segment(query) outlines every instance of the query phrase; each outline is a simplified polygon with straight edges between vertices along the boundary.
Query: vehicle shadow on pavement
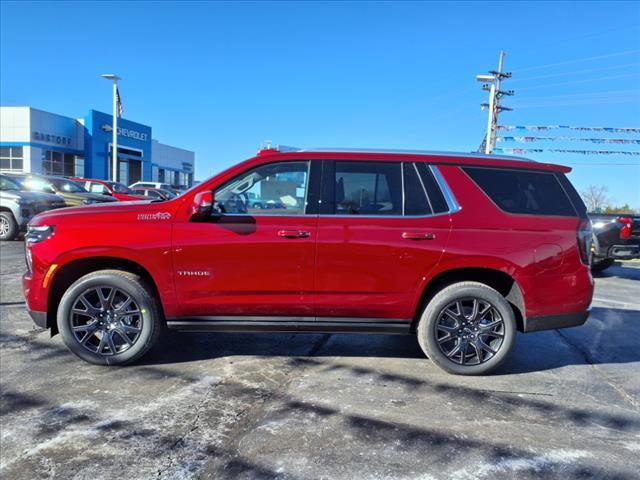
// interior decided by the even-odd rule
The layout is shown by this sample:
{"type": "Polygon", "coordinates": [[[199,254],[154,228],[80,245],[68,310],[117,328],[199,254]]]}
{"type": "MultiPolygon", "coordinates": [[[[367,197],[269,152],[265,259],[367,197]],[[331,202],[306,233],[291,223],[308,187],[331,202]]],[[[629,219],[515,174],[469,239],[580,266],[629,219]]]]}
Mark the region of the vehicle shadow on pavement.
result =
{"type": "Polygon", "coordinates": [[[596,279],[601,278],[618,278],[630,280],[635,280],[640,281],[640,265],[637,267],[625,266],[621,266],[615,265],[611,267],[602,272],[592,274],[596,279]]]}
{"type": "MultiPolygon", "coordinates": [[[[228,333],[171,333],[141,361],[139,365],[155,365],[179,363],[233,356],[279,356],[409,358],[427,360],[418,345],[415,337],[410,335],[336,334],[228,333]]],[[[640,362],[640,349],[632,345],[640,335],[640,322],[634,321],[640,313],[635,310],[595,307],[586,325],[569,329],[546,331],[517,335],[515,348],[508,359],[494,374],[503,375],[525,373],[548,370],[572,365],[629,363],[640,362]]]]}

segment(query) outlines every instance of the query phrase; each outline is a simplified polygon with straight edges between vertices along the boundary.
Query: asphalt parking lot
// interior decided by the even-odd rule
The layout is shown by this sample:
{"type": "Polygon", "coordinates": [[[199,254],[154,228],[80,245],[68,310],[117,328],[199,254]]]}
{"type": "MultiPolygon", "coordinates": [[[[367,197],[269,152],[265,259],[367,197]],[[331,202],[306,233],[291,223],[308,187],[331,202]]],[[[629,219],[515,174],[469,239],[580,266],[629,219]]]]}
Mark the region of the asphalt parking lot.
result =
{"type": "Polygon", "coordinates": [[[597,279],[593,312],[585,327],[520,335],[512,356],[494,376],[475,378],[454,377],[441,372],[423,356],[413,336],[252,334],[173,334],[139,364],[119,369],[88,365],[68,352],[59,338],[35,327],[25,310],[19,279],[24,267],[22,242],[5,242],[0,245],[0,416],[1,434],[0,477],[10,479],[61,478],[70,479],[135,478],[430,479],[539,478],[639,478],[640,432],[640,267],[614,266],[597,279]]]}

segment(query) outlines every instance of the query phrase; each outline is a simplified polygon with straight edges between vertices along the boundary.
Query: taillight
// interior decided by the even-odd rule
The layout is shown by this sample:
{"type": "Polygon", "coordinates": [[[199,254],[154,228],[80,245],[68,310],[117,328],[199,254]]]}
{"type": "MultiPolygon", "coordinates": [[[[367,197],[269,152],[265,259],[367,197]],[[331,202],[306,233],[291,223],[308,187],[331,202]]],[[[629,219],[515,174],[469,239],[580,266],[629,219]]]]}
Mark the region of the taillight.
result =
{"type": "Polygon", "coordinates": [[[616,220],[622,224],[622,227],[620,231],[620,238],[623,239],[627,239],[631,237],[632,218],[628,217],[620,217],[616,220]]]}
{"type": "Polygon", "coordinates": [[[590,261],[590,257],[592,238],[592,228],[591,221],[587,218],[581,218],[577,230],[577,243],[580,256],[582,263],[589,266],[590,261]]]}

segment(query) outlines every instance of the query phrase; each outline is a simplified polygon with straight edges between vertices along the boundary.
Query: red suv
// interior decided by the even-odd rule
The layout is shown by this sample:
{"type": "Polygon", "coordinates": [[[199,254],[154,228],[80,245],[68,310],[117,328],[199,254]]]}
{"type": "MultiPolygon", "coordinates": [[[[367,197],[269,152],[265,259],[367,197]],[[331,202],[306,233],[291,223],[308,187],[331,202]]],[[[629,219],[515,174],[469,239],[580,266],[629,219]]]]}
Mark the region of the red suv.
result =
{"type": "Polygon", "coordinates": [[[274,148],[225,171],[172,200],[163,202],[101,205],[65,209],[40,214],[31,221],[25,241],[28,270],[24,277],[24,290],[31,316],[38,325],[60,333],[69,349],[88,362],[105,365],[125,364],[140,358],[157,340],[162,328],[203,332],[215,331],[344,332],[415,334],[426,355],[443,369],[456,374],[484,374],[501,364],[512,349],[517,330],[524,332],[578,326],[586,321],[594,288],[588,265],[591,233],[584,204],[564,175],[570,168],[501,156],[412,152],[320,150],[280,152],[274,148]],[[255,208],[257,201],[282,205],[276,209],[255,208]]]}

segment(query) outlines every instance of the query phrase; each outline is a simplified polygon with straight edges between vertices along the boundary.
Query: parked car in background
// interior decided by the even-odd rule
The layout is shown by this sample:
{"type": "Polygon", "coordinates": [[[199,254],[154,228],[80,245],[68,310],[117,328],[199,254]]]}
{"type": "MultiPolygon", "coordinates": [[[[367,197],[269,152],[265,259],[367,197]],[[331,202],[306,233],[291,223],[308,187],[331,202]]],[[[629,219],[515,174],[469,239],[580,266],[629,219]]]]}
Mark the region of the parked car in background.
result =
{"type": "Polygon", "coordinates": [[[595,272],[603,271],[612,265],[615,260],[624,260],[640,258],[640,215],[634,214],[604,214],[590,213],[589,216],[592,222],[593,234],[591,270],[595,272]]]}
{"type": "Polygon", "coordinates": [[[143,187],[137,186],[139,187],[133,187],[132,191],[139,195],[149,198],[165,200],[169,200],[175,198],[177,195],[173,192],[168,190],[157,188],[143,187]]]}
{"type": "Polygon", "coordinates": [[[18,183],[6,175],[0,174],[0,240],[11,240],[17,237],[20,231],[25,231],[28,223],[36,214],[53,209],[61,208],[66,206],[64,199],[58,195],[43,193],[23,191],[18,183]]]}
{"type": "Polygon", "coordinates": [[[30,174],[10,174],[11,178],[15,180],[24,190],[56,194],[63,197],[68,206],[73,206],[86,205],[109,202],[114,202],[117,200],[109,196],[90,193],[79,184],[63,177],[51,176],[45,176],[30,174]]]}
{"type": "Polygon", "coordinates": [[[128,187],[133,188],[141,187],[146,188],[160,189],[172,192],[176,196],[181,194],[184,191],[169,184],[160,182],[154,182],[138,181],[128,187]]]}
{"type": "Polygon", "coordinates": [[[29,312],[39,326],[61,333],[66,346],[80,358],[99,365],[123,365],[142,357],[157,341],[162,329],[212,331],[344,332],[414,334],[429,359],[451,374],[484,375],[499,366],[511,352],[517,333],[582,325],[587,319],[594,287],[589,268],[591,228],[584,204],[566,176],[568,167],[494,155],[405,152],[318,150],[283,152],[272,149],[221,173],[166,203],[134,202],[47,212],[32,219],[26,238],[28,269],[22,280],[29,312]],[[266,212],[246,203],[246,192],[259,192],[263,200],[283,203],[284,207],[266,212]]]}
{"type": "Polygon", "coordinates": [[[120,201],[149,200],[143,195],[137,194],[131,189],[118,182],[104,180],[73,177],[70,179],[83,186],[89,193],[93,193],[111,196],[120,201]]]}

